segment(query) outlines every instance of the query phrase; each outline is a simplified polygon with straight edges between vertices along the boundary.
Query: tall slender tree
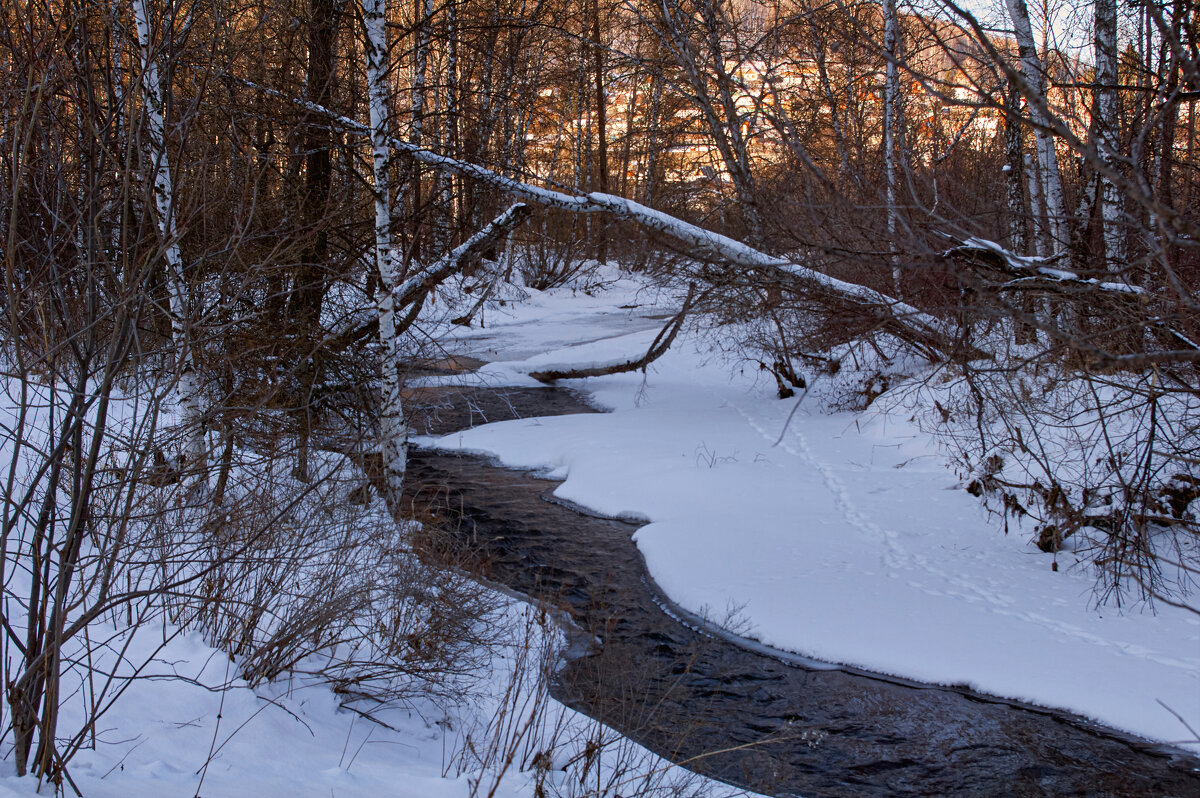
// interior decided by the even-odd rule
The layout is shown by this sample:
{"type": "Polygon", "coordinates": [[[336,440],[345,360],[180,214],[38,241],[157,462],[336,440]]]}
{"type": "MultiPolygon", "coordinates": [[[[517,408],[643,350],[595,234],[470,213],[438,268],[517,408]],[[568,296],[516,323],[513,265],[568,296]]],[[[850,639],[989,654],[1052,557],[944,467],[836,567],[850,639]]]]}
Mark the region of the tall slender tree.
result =
{"type": "MultiPolygon", "coordinates": [[[[391,199],[388,169],[391,158],[390,140],[390,89],[388,81],[388,49],[386,28],[387,0],[363,0],[362,13],[365,35],[364,49],[367,77],[375,219],[374,228],[374,259],[379,278],[375,301],[379,316],[378,332],[381,364],[381,399],[379,439],[388,505],[394,512],[398,511],[407,463],[407,443],[408,431],[403,415],[402,389],[398,363],[395,293],[399,278],[392,250],[391,227],[391,199]]],[[[414,126],[414,137],[419,135],[419,127],[414,126]]],[[[419,118],[414,107],[414,123],[419,118]]]]}
{"type": "Polygon", "coordinates": [[[902,296],[897,235],[898,222],[896,164],[896,146],[900,93],[899,80],[900,36],[896,0],[883,0],[883,8],[885,29],[884,38],[885,69],[883,154],[887,199],[887,218],[888,242],[891,253],[893,286],[897,296],[902,296]]]}
{"type": "Polygon", "coordinates": [[[167,273],[167,286],[177,384],[176,393],[185,439],[184,451],[189,472],[202,475],[206,465],[206,445],[200,380],[195,365],[189,311],[189,296],[175,220],[176,200],[168,149],[165,94],[160,76],[153,25],[154,19],[149,0],[133,0],[135,24],[140,46],[143,102],[151,160],[154,211],[167,273]]]}
{"type": "MultiPolygon", "coordinates": [[[[1096,74],[1096,115],[1093,126],[1096,146],[1102,160],[1113,172],[1119,168],[1118,133],[1118,57],[1117,0],[1095,0],[1094,11],[1096,74]]],[[[1100,175],[1100,196],[1105,258],[1108,269],[1114,271],[1121,269],[1125,260],[1124,233],[1122,227],[1123,205],[1121,195],[1115,181],[1107,175],[1100,175]]]]}
{"type": "Polygon", "coordinates": [[[1006,0],[1017,43],[1024,83],[1024,91],[1034,126],[1040,186],[1044,208],[1034,210],[1035,223],[1044,211],[1047,221],[1046,235],[1038,240],[1048,239],[1048,254],[1060,255],[1066,252],[1069,241],[1063,189],[1054,137],[1051,131],[1048,113],[1048,96],[1043,62],[1039,56],[1027,7],[1025,0],[1006,0]]]}

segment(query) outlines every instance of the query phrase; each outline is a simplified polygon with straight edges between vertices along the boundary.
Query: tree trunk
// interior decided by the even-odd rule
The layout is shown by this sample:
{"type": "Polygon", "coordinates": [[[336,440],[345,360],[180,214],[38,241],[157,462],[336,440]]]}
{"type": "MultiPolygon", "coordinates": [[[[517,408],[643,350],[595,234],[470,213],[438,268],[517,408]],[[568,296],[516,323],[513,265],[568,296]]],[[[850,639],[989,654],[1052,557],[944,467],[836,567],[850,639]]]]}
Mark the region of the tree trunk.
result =
{"type": "MultiPolygon", "coordinates": [[[[591,0],[591,21],[593,45],[593,62],[596,120],[596,135],[597,139],[594,189],[605,194],[609,192],[607,101],[605,82],[605,54],[601,36],[602,30],[599,0],[591,0]]],[[[602,263],[607,263],[607,240],[602,226],[597,237],[597,259],[602,263]]]]}
{"type": "MultiPolygon", "coordinates": [[[[391,240],[391,205],[388,169],[390,159],[389,134],[389,90],[387,75],[386,0],[363,0],[363,20],[366,36],[364,49],[368,82],[369,117],[371,134],[375,220],[375,260],[380,279],[375,299],[379,315],[379,334],[381,365],[381,399],[379,439],[387,503],[394,515],[399,513],[404,476],[406,472],[408,429],[404,420],[398,358],[395,316],[395,291],[398,281],[391,240]]],[[[414,107],[414,139],[420,136],[417,111],[414,107]]]]}
{"type": "Polygon", "coordinates": [[[1022,176],[1025,172],[1023,153],[1023,132],[1019,116],[1019,96],[1013,87],[1006,93],[1005,135],[1006,151],[1005,173],[1007,192],[1007,205],[1010,249],[1016,253],[1025,254],[1027,245],[1027,217],[1022,176]]]}
{"type": "Polygon", "coordinates": [[[151,11],[148,0],[134,0],[133,7],[142,60],[142,87],[153,173],[153,190],[157,225],[167,269],[167,283],[176,374],[176,394],[185,441],[184,450],[188,471],[202,476],[206,467],[205,435],[200,385],[193,361],[192,341],[188,321],[188,296],[175,220],[174,190],[167,148],[164,92],[160,79],[151,24],[151,11]]]}
{"type": "MultiPolygon", "coordinates": [[[[1093,127],[1096,145],[1104,164],[1114,170],[1118,169],[1118,68],[1117,9],[1116,0],[1095,0],[1096,118],[1093,127]]],[[[1126,260],[1122,225],[1123,209],[1122,197],[1114,181],[1103,174],[1100,179],[1100,195],[1105,261],[1108,271],[1122,270],[1126,260]]]]}
{"type": "MultiPolygon", "coordinates": [[[[320,369],[320,356],[313,337],[319,322],[324,296],[329,280],[329,245],[327,225],[332,175],[331,132],[320,120],[305,120],[303,143],[305,172],[301,209],[301,217],[308,243],[303,252],[288,299],[288,321],[293,325],[296,347],[298,388],[293,409],[298,427],[297,479],[308,480],[308,447],[313,415],[312,400],[320,369]]],[[[308,58],[305,95],[310,102],[320,105],[328,104],[333,89],[336,28],[340,0],[311,0],[308,43],[308,58]]]]}
{"type": "MultiPolygon", "coordinates": [[[[423,146],[424,138],[426,87],[428,67],[429,35],[428,27],[432,14],[432,0],[414,0],[414,12],[416,28],[416,39],[415,60],[411,92],[411,120],[412,142],[417,146],[423,146]]],[[[415,168],[410,191],[412,224],[409,241],[411,259],[420,262],[423,254],[422,248],[421,223],[424,215],[422,205],[422,171],[418,164],[415,168]]]]}
{"type": "MultiPolygon", "coordinates": [[[[1035,129],[1035,137],[1042,196],[1044,200],[1050,244],[1050,254],[1057,256],[1066,253],[1069,241],[1066,229],[1067,221],[1063,191],[1054,138],[1049,129],[1048,100],[1042,62],[1038,55],[1025,0],[1006,0],[1013,24],[1024,77],[1026,95],[1035,129]]],[[[1039,215],[1035,209],[1035,219],[1039,215]]]]}
{"type": "Polygon", "coordinates": [[[897,236],[898,213],[896,202],[896,133],[898,122],[899,80],[897,60],[899,56],[899,28],[895,0],[883,0],[885,31],[884,43],[887,60],[885,68],[883,157],[884,161],[887,201],[887,228],[894,289],[897,297],[902,297],[897,236]]]}

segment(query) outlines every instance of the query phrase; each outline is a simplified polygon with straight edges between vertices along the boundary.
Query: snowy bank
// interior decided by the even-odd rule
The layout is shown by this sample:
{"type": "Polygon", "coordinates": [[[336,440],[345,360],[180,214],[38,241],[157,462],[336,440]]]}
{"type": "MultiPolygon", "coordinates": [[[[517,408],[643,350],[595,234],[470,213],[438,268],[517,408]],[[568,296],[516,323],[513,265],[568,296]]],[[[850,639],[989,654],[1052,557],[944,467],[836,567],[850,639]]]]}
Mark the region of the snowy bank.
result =
{"type": "MultiPolygon", "coordinates": [[[[1093,571],[1060,552],[1058,572],[1020,527],[1005,535],[1003,522],[987,515],[946,467],[943,452],[904,412],[822,413],[808,400],[785,427],[795,402],[775,400],[773,385],[718,358],[695,338],[680,342],[648,371],[573,381],[612,413],[499,422],[439,439],[442,448],[490,453],[511,466],[542,469],[565,480],[555,494],[604,514],[648,519],[635,539],[660,587],[687,610],[721,617],[736,607],[758,641],[804,655],[928,682],[967,685],[984,692],[1071,711],[1154,740],[1184,743],[1191,735],[1165,706],[1197,726],[1200,721],[1200,616],[1166,606],[1096,607],[1093,571]]],[[[495,384],[533,384],[526,374],[550,366],[586,366],[642,353],[655,334],[646,299],[629,281],[602,297],[576,302],[568,293],[534,294],[531,302],[492,315],[487,330],[465,332],[457,350],[495,361],[470,379],[495,384]]]]}
{"type": "Polygon", "coordinates": [[[0,797],[82,793],[87,796],[389,796],[427,798],[580,794],[584,782],[624,794],[729,796],[745,794],[685,771],[549,697],[548,683],[565,635],[549,613],[447,567],[440,568],[418,557],[380,499],[364,500],[360,473],[343,453],[311,451],[309,481],[297,481],[286,453],[240,446],[233,454],[223,501],[195,502],[190,497],[214,495],[183,486],[159,448],[168,448],[170,408],[158,404],[154,385],[112,398],[105,428],[93,403],[78,412],[100,455],[86,536],[71,556],[72,572],[51,570],[62,538],[38,537],[38,513],[11,509],[73,499],[69,480],[46,480],[52,462],[71,464],[73,454],[57,441],[71,430],[61,419],[77,394],[65,388],[0,375],[0,458],[7,470],[3,608],[9,646],[4,673],[10,694],[24,672],[29,639],[46,639],[46,615],[27,612],[46,603],[36,588],[51,575],[64,580],[65,620],[61,623],[53,754],[66,776],[61,786],[14,775],[20,758],[10,701],[0,739],[0,797]]]}

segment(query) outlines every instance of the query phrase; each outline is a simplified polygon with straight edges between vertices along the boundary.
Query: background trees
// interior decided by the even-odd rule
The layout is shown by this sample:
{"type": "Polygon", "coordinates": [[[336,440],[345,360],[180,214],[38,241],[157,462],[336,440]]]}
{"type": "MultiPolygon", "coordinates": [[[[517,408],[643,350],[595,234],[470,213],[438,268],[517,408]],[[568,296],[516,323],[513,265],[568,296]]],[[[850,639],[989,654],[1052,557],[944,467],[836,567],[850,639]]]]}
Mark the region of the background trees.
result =
{"type": "Polygon", "coordinates": [[[1008,0],[1002,17],[983,21],[951,2],[760,0],[446,0],[362,6],[342,0],[262,0],[243,6],[158,1],[32,0],[0,9],[0,123],[5,369],[21,390],[13,396],[4,527],[6,549],[41,565],[5,582],[5,597],[28,612],[27,629],[7,628],[9,710],[20,759],[50,773],[60,649],[80,620],[143,596],[131,585],[113,599],[130,513],[149,489],[185,479],[195,490],[181,501],[195,530],[218,526],[241,452],[267,440],[293,461],[298,496],[320,480],[312,461],[341,421],[378,425],[402,474],[400,383],[430,291],[483,258],[495,264],[460,284],[477,310],[497,277],[522,273],[528,284],[546,288],[593,259],[615,258],[697,286],[694,309],[752,330],[753,355],[788,389],[833,369],[851,346],[941,364],[946,381],[930,423],[955,444],[968,480],[1007,511],[1036,515],[1038,542],[1050,551],[1085,537],[1112,588],[1148,591],[1195,574],[1196,412],[1198,221],[1196,115],[1200,75],[1195,12],[1184,2],[1079,3],[1075,29],[1058,28],[1022,0],[1008,0]],[[148,428],[112,428],[112,397],[146,402],[148,428]]]}

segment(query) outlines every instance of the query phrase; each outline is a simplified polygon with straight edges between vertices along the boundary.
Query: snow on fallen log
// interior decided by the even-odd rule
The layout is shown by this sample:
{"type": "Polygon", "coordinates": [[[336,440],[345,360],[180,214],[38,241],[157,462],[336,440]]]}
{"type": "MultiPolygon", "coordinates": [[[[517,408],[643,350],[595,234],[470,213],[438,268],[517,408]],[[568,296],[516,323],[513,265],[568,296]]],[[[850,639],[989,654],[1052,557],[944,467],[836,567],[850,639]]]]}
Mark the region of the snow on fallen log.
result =
{"type": "MultiPolygon", "coordinates": [[[[531,211],[531,207],[523,203],[514,203],[486,226],[430,266],[409,277],[392,291],[396,309],[412,305],[412,310],[397,325],[399,330],[406,329],[416,317],[425,298],[431,290],[461,270],[527,218],[531,211]]],[[[337,348],[360,339],[371,332],[380,315],[378,306],[370,306],[352,314],[325,338],[325,344],[337,348]]]]}
{"type": "Polygon", "coordinates": [[[1083,277],[1072,271],[1049,265],[1049,259],[1039,257],[1021,256],[1006,249],[997,243],[981,238],[973,237],[965,240],[958,246],[943,252],[944,257],[972,262],[986,267],[1023,281],[1035,278],[1039,287],[1051,287],[1055,284],[1075,285],[1108,292],[1140,297],[1146,293],[1143,288],[1122,282],[1106,281],[1083,277]]]}
{"type": "Polygon", "coordinates": [[[687,314],[693,305],[695,297],[695,288],[692,284],[679,312],[659,331],[643,355],[635,358],[621,357],[592,362],[588,364],[548,364],[536,370],[528,372],[529,376],[539,381],[547,383],[562,379],[573,379],[612,375],[646,369],[648,365],[656,360],[668,351],[682,327],[687,314]]]}
{"type": "Polygon", "coordinates": [[[465,264],[494,244],[524,220],[531,211],[530,206],[519,202],[512,205],[487,225],[432,265],[405,280],[395,291],[397,306],[403,306],[424,297],[431,289],[462,269],[465,264]]]}
{"type": "MultiPolygon", "coordinates": [[[[948,335],[939,319],[895,298],[865,286],[836,278],[788,259],[767,254],[729,237],[700,227],[626,198],[598,192],[579,195],[544,188],[501,175],[487,168],[445,156],[398,138],[391,138],[388,145],[430,168],[451,172],[490,185],[516,197],[542,206],[581,214],[608,213],[670,237],[681,243],[697,258],[720,260],[745,268],[770,272],[799,281],[812,290],[865,309],[877,317],[878,328],[923,347],[931,354],[945,350],[951,343],[952,336],[948,335]]],[[[363,136],[370,136],[369,127],[313,102],[293,97],[240,78],[234,78],[248,87],[286,100],[310,112],[322,115],[344,131],[363,136]]]]}

